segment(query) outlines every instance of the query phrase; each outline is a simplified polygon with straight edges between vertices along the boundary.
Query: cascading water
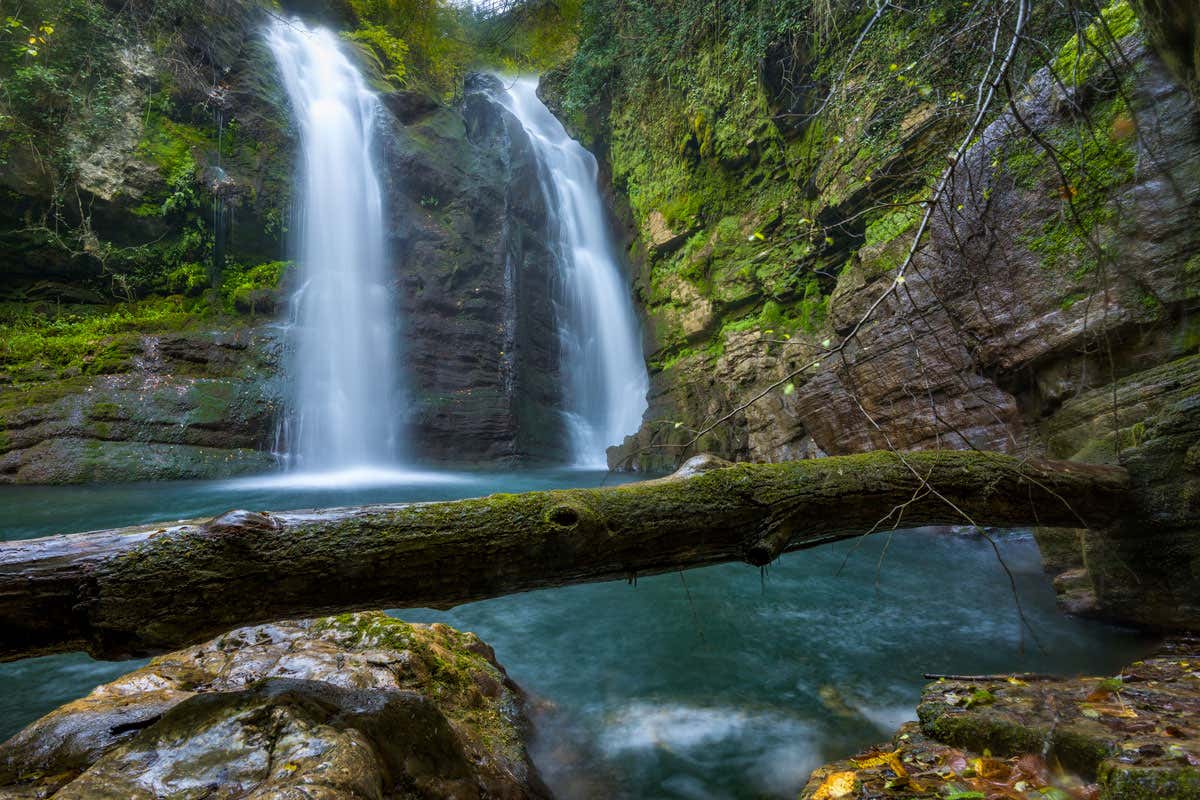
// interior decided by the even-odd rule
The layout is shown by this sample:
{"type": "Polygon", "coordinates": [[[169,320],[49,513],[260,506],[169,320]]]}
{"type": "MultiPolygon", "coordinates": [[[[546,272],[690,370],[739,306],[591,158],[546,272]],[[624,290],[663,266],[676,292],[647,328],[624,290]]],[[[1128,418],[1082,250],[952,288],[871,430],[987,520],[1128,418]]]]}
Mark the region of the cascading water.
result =
{"type": "Polygon", "coordinates": [[[597,179],[597,166],[593,155],[575,141],[536,95],[536,78],[507,79],[506,102],[531,139],[540,167],[542,189],[550,215],[549,228],[560,274],[557,308],[565,402],[572,459],[581,466],[606,466],[605,449],[638,430],[647,404],[648,379],[628,285],[622,274],[608,230],[597,179]]]}
{"type": "Polygon", "coordinates": [[[292,301],[290,373],[294,382],[287,421],[286,448],[289,465],[303,469],[343,470],[393,465],[401,458],[396,316],[386,269],[382,196],[373,156],[373,140],[380,104],[330,31],[280,19],[269,30],[267,41],[278,64],[300,133],[301,149],[297,186],[300,204],[295,229],[300,286],[292,301]]]}

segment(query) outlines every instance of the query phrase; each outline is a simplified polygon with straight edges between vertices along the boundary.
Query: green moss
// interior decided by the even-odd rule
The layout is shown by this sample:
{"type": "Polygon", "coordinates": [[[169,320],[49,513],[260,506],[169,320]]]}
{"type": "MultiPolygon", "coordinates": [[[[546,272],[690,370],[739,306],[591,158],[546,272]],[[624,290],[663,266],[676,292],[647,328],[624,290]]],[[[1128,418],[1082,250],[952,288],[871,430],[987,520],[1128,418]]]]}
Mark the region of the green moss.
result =
{"type": "Polygon", "coordinates": [[[253,310],[255,305],[254,299],[256,294],[265,290],[273,290],[278,288],[286,271],[292,266],[291,261],[273,261],[247,267],[236,264],[228,264],[224,272],[221,289],[223,299],[228,310],[253,310]]]}
{"type": "Polygon", "coordinates": [[[165,215],[178,210],[185,210],[198,202],[193,186],[198,167],[194,154],[196,150],[216,150],[216,143],[202,131],[196,127],[175,121],[164,115],[152,112],[147,117],[142,137],[137,146],[138,154],[157,166],[168,188],[164,196],[145,202],[134,208],[134,213],[141,216],[165,215]]]}
{"type": "MultiPolygon", "coordinates": [[[[580,47],[566,74],[565,113],[593,119],[593,135],[606,149],[615,188],[627,196],[633,224],[645,232],[651,214],[662,214],[671,230],[692,233],[684,246],[671,254],[651,250],[644,297],[651,312],[676,320],[698,303],[680,299],[671,292],[676,276],[690,281],[729,333],[747,325],[813,332],[825,323],[827,298],[843,265],[864,240],[877,251],[868,254],[871,268],[894,269],[905,258],[900,242],[921,214],[921,205],[899,206],[880,214],[873,209],[928,196],[928,188],[944,168],[943,152],[969,114],[965,98],[986,63],[965,45],[938,59],[912,58],[930,40],[929,18],[962,30],[962,42],[982,34],[961,2],[924,0],[904,15],[884,14],[852,54],[853,39],[819,34],[835,23],[810,3],[790,0],[753,8],[733,3],[714,6],[693,0],[628,4],[594,0],[586,6],[580,47]],[[853,74],[853,88],[823,104],[814,92],[807,107],[785,107],[762,69],[780,58],[764,47],[789,43],[790,103],[798,102],[796,87],[829,86],[853,74]]],[[[833,12],[837,30],[864,30],[870,12],[833,12]]],[[[658,332],[665,346],[680,355],[685,338],[674,330],[658,332]]],[[[978,53],[991,44],[980,38],[978,53]]]]}
{"type": "Polygon", "coordinates": [[[979,752],[986,750],[1001,756],[1041,751],[1046,741],[1046,731],[1024,727],[987,713],[958,713],[942,709],[934,710],[922,705],[918,709],[923,731],[932,738],[945,743],[979,752]]]}
{"type": "MultiPolygon", "coordinates": [[[[79,375],[113,374],[129,370],[134,356],[140,354],[143,334],[192,329],[199,325],[228,324],[237,320],[225,312],[233,310],[235,298],[246,292],[276,287],[289,262],[271,262],[244,269],[235,266],[223,287],[229,302],[225,308],[211,304],[204,298],[179,295],[148,298],[109,305],[66,304],[57,306],[38,306],[14,302],[0,303],[0,372],[6,373],[12,382],[52,381],[79,375]]],[[[203,266],[193,264],[181,266],[168,277],[172,287],[194,295],[206,281],[203,266]]]]}
{"type": "Polygon", "coordinates": [[[89,418],[99,420],[111,418],[120,416],[120,408],[117,404],[110,402],[99,402],[92,405],[88,410],[87,414],[89,418]]]}
{"type": "Polygon", "coordinates": [[[1084,300],[1088,297],[1088,294],[1083,292],[1075,292],[1063,297],[1060,303],[1060,308],[1064,311],[1070,310],[1075,304],[1084,300]]]}
{"type": "Polygon", "coordinates": [[[209,278],[208,269],[205,265],[195,262],[188,262],[180,265],[170,272],[166,278],[166,284],[169,291],[173,293],[194,297],[200,296],[209,285],[209,278]]]}
{"type": "Polygon", "coordinates": [[[1101,797],[1124,800],[1159,800],[1163,798],[1200,798],[1200,771],[1193,766],[1161,767],[1140,767],[1122,764],[1114,760],[1104,762],[1100,767],[1098,781],[1101,787],[1101,797]]]}
{"type": "Polygon", "coordinates": [[[1130,116],[1125,100],[1119,95],[1106,100],[1093,109],[1091,124],[1081,128],[1062,127],[1051,130],[1046,138],[1055,151],[1066,176],[1065,187],[1051,165],[1050,157],[1034,143],[1022,141],[1014,146],[1020,149],[1007,153],[1006,168],[1018,183],[1034,191],[1057,191],[1062,201],[1062,213],[1049,219],[1038,233],[1026,237],[1026,245],[1040,256],[1046,269],[1071,272],[1078,279],[1093,271],[1101,259],[1110,258],[1117,215],[1114,197],[1120,188],[1133,180],[1136,163],[1136,154],[1131,138],[1125,131],[1130,116]]]}
{"type": "Polygon", "coordinates": [[[350,41],[366,45],[379,60],[380,72],[386,80],[392,81],[403,87],[406,78],[408,54],[408,46],[405,41],[382,26],[368,23],[351,32],[343,33],[343,37],[350,41]]]}
{"type": "MultiPolygon", "coordinates": [[[[483,646],[473,634],[459,632],[444,625],[412,625],[378,611],[326,617],[313,623],[315,632],[333,630],[345,637],[352,646],[413,652],[429,670],[429,679],[410,687],[427,695],[459,730],[491,748],[506,751],[509,757],[520,757],[522,745],[512,719],[505,716],[502,701],[486,702],[481,697],[477,677],[481,673],[502,686],[506,677],[479,652],[483,646]]],[[[504,498],[497,496],[493,500],[500,503],[504,498]]]]}
{"type": "MultiPolygon", "coordinates": [[[[19,384],[5,387],[0,394],[0,421],[14,419],[25,409],[54,402],[64,397],[72,396],[85,391],[91,380],[84,375],[70,378],[19,384]]],[[[0,427],[5,426],[9,423],[3,422],[0,427]]]]}
{"type": "Polygon", "coordinates": [[[0,369],[8,370],[16,381],[61,376],[71,372],[78,374],[101,374],[123,371],[128,368],[132,356],[139,351],[138,336],[144,332],[177,329],[192,321],[195,317],[185,309],[181,298],[155,298],[106,307],[86,306],[66,306],[41,313],[22,304],[10,303],[0,305],[0,369]]]}
{"type": "Polygon", "coordinates": [[[864,245],[870,247],[888,242],[904,234],[917,224],[923,212],[922,206],[916,205],[909,205],[883,215],[868,225],[866,229],[864,245]]]}
{"type": "Polygon", "coordinates": [[[1115,42],[1139,30],[1139,22],[1135,12],[1127,0],[1112,0],[1090,24],[1062,46],[1052,66],[1056,74],[1068,84],[1078,86],[1087,81],[1106,60],[1112,61],[1116,53],[1115,42]]]}

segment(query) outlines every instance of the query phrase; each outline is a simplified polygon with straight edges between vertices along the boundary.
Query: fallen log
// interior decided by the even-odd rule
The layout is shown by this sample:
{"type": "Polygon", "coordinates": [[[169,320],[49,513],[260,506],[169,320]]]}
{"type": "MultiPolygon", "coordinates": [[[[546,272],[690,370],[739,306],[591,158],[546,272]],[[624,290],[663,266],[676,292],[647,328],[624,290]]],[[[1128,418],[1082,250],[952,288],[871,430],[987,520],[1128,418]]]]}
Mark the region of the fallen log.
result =
{"type": "Polygon", "coordinates": [[[528,492],[456,501],[279,513],[232,511],[210,520],[142,526],[0,544],[0,661],[80,649],[105,660],[149,655],[193,644],[235,627],[275,620],[382,607],[449,607],[475,600],[551,586],[615,579],[736,560],[762,566],[787,550],[806,548],[872,530],[939,524],[1105,526],[1115,523],[1127,508],[1128,477],[1121,468],[1019,459],[994,453],[943,451],[904,454],[874,453],[777,464],[735,464],[698,458],[670,478],[607,488],[528,492]]]}

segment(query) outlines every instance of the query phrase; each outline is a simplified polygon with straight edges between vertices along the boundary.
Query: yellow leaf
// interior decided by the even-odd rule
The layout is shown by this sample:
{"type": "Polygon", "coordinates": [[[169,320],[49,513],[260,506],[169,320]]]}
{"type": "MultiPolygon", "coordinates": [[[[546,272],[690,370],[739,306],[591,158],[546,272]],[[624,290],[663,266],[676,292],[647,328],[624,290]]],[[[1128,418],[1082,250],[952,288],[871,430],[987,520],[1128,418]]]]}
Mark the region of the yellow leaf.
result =
{"type": "Polygon", "coordinates": [[[865,759],[850,759],[859,769],[885,765],[888,766],[897,777],[906,777],[907,773],[900,760],[899,756],[901,752],[900,750],[876,754],[865,759]]]}
{"type": "Polygon", "coordinates": [[[812,796],[811,800],[832,800],[848,796],[854,792],[857,784],[856,774],[852,771],[844,771],[830,774],[812,796]]]}
{"type": "Polygon", "coordinates": [[[1104,704],[1106,705],[1098,704],[1082,708],[1082,713],[1089,718],[1097,718],[1102,715],[1112,717],[1131,719],[1138,717],[1137,713],[1130,707],[1122,705],[1104,704]]]}

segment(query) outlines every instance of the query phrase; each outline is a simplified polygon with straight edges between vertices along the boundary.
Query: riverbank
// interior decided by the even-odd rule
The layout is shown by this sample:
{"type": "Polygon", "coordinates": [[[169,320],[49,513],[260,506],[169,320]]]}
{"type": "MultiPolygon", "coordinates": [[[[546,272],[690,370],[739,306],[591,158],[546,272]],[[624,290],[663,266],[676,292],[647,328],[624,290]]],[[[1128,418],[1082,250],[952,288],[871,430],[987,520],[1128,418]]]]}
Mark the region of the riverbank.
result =
{"type": "Polygon", "coordinates": [[[800,796],[802,800],[834,800],[845,796],[873,800],[905,800],[933,795],[960,798],[1044,798],[1092,800],[1200,799],[1200,638],[1169,639],[1153,657],[1133,662],[1114,675],[1062,679],[1041,675],[946,676],[926,686],[917,713],[920,721],[904,723],[890,742],[816,769],[800,796]]]}

